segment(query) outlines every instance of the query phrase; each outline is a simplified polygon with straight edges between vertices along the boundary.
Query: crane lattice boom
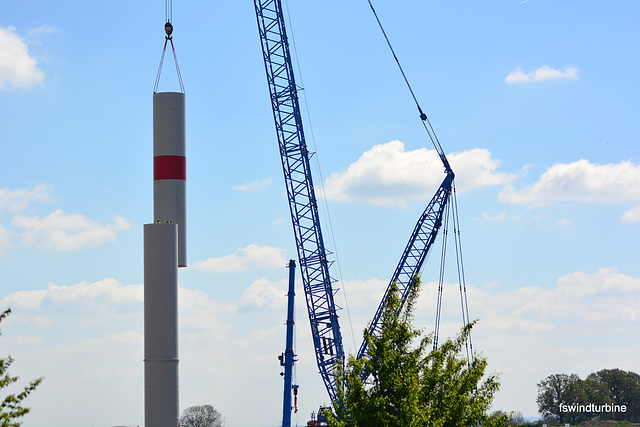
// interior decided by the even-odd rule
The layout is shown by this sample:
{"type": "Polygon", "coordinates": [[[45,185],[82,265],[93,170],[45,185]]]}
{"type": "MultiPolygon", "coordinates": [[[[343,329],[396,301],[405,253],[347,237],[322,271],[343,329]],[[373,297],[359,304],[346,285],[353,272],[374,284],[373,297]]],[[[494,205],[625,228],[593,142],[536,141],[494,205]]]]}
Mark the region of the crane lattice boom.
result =
{"type": "MultiPolygon", "coordinates": [[[[441,226],[445,207],[451,195],[454,173],[449,169],[444,180],[420,217],[391,279],[386,292],[368,328],[368,333],[372,336],[382,336],[380,320],[388,301],[389,289],[394,282],[400,293],[400,300],[403,305],[416,276],[420,271],[441,226]]],[[[369,343],[364,339],[357,356],[359,358],[365,355],[369,343]]]]}
{"type": "Polygon", "coordinates": [[[336,400],[336,376],[334,370],[337,363],[343,363],[344,353],[329,270],[329,266],[319,221],[318,207],[313,185],[309,161],[309,155],[304,135],[297,91],[288,44],[281,0],[254,0],[264,60],[271,100],[296,244],[318,367],[332,401],[336,400]]]}
{"type": "MultiPolygon", "coordinates": [[[[344,363],[344,352],[329,269],[330,264],[327,258],[320,225],[317,205],[309,163],[309,153],[305,141],[297,91],[289,49],[281,0],[254,0],[255,7],[270,95],[294,233],[318,367],[332,402],[337,400],[337,379],[335,369],[337,365],[344,363]]],[[[452,192],[454,174],[438,142],[436,147],[445,167],[445,179],[419,219],[390,282],[396,283],[401,293],[401,301],[405,301],[415,277],[420,271],[442,223],[444,211],[452,192]]],[[[380,317],[389,299],[386,293],[370,325],[369,333],[376,336],[381,333],[379,323],[380,317]]],[[[357,357],[365,355],[367,346],[366,341],[361,347],[357,357]]],[[[426,121],[426,116],[421,111],[421,120],[426,121]]]]}

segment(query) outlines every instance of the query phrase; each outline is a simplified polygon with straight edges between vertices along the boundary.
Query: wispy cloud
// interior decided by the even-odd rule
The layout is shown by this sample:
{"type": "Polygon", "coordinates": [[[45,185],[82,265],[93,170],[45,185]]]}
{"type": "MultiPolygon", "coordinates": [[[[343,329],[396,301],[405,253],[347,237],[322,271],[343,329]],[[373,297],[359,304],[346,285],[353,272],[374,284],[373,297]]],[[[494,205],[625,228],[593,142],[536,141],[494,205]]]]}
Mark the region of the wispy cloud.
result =
{"type": "Polygon", "coordinates": [[[11,294],[0,300],[0,307],[10,307],[23,310],[35,310],[42,307],[43,303],[48,302],[56,306],[65,306],[69,308],[73,305],[77,304],[81,306],[101,306],[116,310],[120,307],[143,302],[143,285],[125,285],[112,278],[106,278],[95,282],[82,282],[72,285],[58,285],[50,282],[45,289],[19,291],[11,294]]]}
{"type": "Polygon", "coordinates": [[[0,225],[0,254],[2,254],[3,253],[5,249],[9,247],[11,242],[11,232],[5,228],[1,223],[0,225]]]}
{"type": "Polygon", "coordinates": [[[25,210],[29,204],[34,201],[46,201],[50,200],[53,186],[44,184],[28,189],[0,189],[0,211],[19,212],[25,210]]]}
{"type": "Polygon", "coordinates": [[[48,35],[56,33],[59,30],[55,27],[50,25],[43,25],[32,29],[28,31],[27,36],[29,39],[48,35]]]}
{"type": "Polygon", "coordinates": [[[37,61],[29,54],[26,42],[18,36],[14,27],[0,27],[0,90],[21,89],[27,89],[43,82],[45,77],[45,73],[37,67],[37,61]]]}
{"type": "MultiPolygon", "coordinates": [[[[325,183],[325,196],[331,200],[354,201],[377,205],[398,206],[404,207],[412,200],[428,200],[444,178],[444,168],[436,151],[423,148],[407,151],[403,142],[395,140],[385,144],[377,145],[365,153],[355,162],[348,166],[346,170],[332,173],[325,183]]],[[[477,188],[506,184],[516,178],[513,174],[497,172],[499,161],[493,158],[488,150],[477,148],[448,155],[449,162],[456,173],[456,188],[462,192],[477,188]]]]}
{"type": "Polygon", "coordinates": [[[362,306],[372,305],[376,306],[380,303],[388,285],[388,280],[379,279],[374,277],[370,279],[362,279],[346,280],[339,283],[336,287],[344,290],[348,297],[348,307],[355,308],[362,306]]]}
{"type": "MultiPolygon", "coordinates": [[[[471,285],[467,289],[472,318],[481,318],[473,339],[474,349],[485,354],[493,367],[503,372],[500,399],[530,397],[535,403],[535,383],[551,372],[593,372],[605,360],[623,369],[632,369],[639,346],[628,339],[640,324],[640,279],[608,267],[592,272],[577,271],[559,277],[556,282],[517,288],[499,286],[479,288],[471,285]]],[[[124,285],[113,278],[94,282],[81,282],[70,286],[50,284],[43,289],[14,292],[0,301],[1,306],[11,305],[15,311],[9,319],[12,333],[2,338],[13,347],[12,354],[26,366],[36,366],[33,376],[44,375],[55,387],[43,388],[39,411],[56,416],[60,414],[59,404],[51,396],[62,391],[76,400],[89,388],[103,398],[116,386],[123,391],[123,410],[129,419],[137,419],[141,393],[130,382],[143,383],[142,371],[142,285],[124,285]]],[[[196,396],[211,390],[210,381],[229,381],[230,387],[217,391],[213,398],[222,407],[227,407],[238,393],[249,390],[259,377],[261,383],[277,377],[277,364],[273,365],[274,355],[282,351],[286,279],[274,282],[262,277],[245,288],[236,300],[221,302],[211,298],[201,289],[179,289],[179,315],[181,339],[181,374],[195,389],[196,396]]],[[[349,280],[339,286],[349,290],[351,316],[356,320],[357,350],[363,328],[374,312],[388,283],[383,279],[349,280]]],[[[298,375],[307,383],[318,381],[302,299],[298,298],[297,328],[300,360],[298,375]]],[[[458,285],[445,283],[441,338],[460,329],[458,285]]],[[[430,331],[433,325],[433,309],[438,284],[426,282],[416,306],[416,325],[430,331]]],[[[112,407],[97,406],[81,416],[89,421],[98,415],[114,426],[119,421],[110,418],[112,407]]],[[[267,403],[255,396],[260,405],[276,407],[278,396],[274,393],[267,403]]],[[[319,382],[316,393],[309,388],[314,400],[322,398],[324,390],[319,382]]],[[[63,410],[77,415],[77,408],[71,406],[63,410]]],[[[343,321],[343,335],[346,341],[348,323],[343,321]]],[[[515,407],[512,401],[504,407],[515,407]]]]}
{"type": "Polygon", "coordinates": [[[130,224],[124,217],[113,216],[113,224],[104,225],[83,215],[65,213],[61,208],[44,217],[28,216],[20,213],[33,208],[33,202],[49,202],[54,200],[52,194],[53,186],[48,184],[42,184],[31,188],[0,189],[0,213],[7,212],[15,214],[7,227],[0,223],[0,252],[12,246],[20,245],[65,251],[73,251],[95,246],[107,242],[116,240],[116,233],[130,228],[130,224]]]}
{"type": "Polygon", "coordinates": [[[118,306],[118,305],[143,302],[143,285],[124,285],[112,278],[107,278],[93,283],[83,282],[70,286],[51,283],[47,286],[46,293],[47,298],[56,303],[61,305],[68,302],[81,302],[84,304],[91,302],[100,302],[105,304],[118,306]]]}
{"type": "Polygon", "coordinates": [[[262,180],[258,180],[233,186],[233,189],[237,191],[242,191],[246,192],[253,191],[259,191],[270,187],[272,182],[272,178],[267,178],[262,180]]]}
{"type": "Polygon", "coordinates": [[[501,211],[500,213],[494,216],[489,215],[487,212],[483,212],[483,214],[482,218],[487,221],[497,222],[501,222],[505,220],[507,216],[505,211],[501,211]]]}
{"type": "Polygon", "coordinates": [[[252,244],[244,248],[239,249],[236,253],[220,257],[211,257],[206,260],[193,263],[192,268],[199,270],[210,272],[222,272],[227,273],[247,270],[255,268],[275,268],[287,266],[287,260],[284,255],[286,251],[285,249],[269,246],[261,246],[256,244],[252,244]]]}
{"type": "Polygon", "coordinates": [[[628,210],[623,213],[622,218],[624,221],[629,222],[635,223],[636,222],[640,222],[640,205],[638,205],[628,210]]]}
{"type": "MultiPolygon", "coordinates": [[[[592,328],[609,328],[613,331],[623,322],[628,322],[628,327],[632,328],[640,322],[640,301],[638,297],[640,289],[640,278],[620,273],[615,267],[604,267],[592,273],[579,271],[558,277],[555,286],[527,286],[505,291],[481,289],[470,286],[467,290],[469,303],[473,306],[472,317],[479,316],[482,322],[496,333],[503,331],[536,333],[555,330],[566,331],[571,330],[582,333],[592,328]]],[[[443,313],[460,313],[460,308],[457,284],[447,284],[444,293],[447,306],[442,308],[443,313]]],[[[432,305],[436,298],[437,286],[428,284],[424,288],[418,306],[428,311],[432,309],[432,305]]],[[[554,339],[561,340],[564,333],[560,333],[554,339]]],[[[625,333],[621,328],[618,333],[625,333]]]]}
{"type": "Polygon", "coordinates": [[[21,215],[15,216],[11,222],[12,227],[26,230],[20,233],[23,245],[62,251],[73,251],[95,246],[111,241],[115,241],[117,232],[130,228],[130,224],[125,218],[117,216],[113,217],[114,224],[101,225],[96,221],[79,214],[67,214],[60,208],[47,216],[42,218],[36,216],[32,217],[21,215]]]}
{"type": "Polygon", "coordinates": [[[276,283],[270,282],[267,278],[263,277],[253,282],[242,294],[239,305],[241,307],[251,306],[256,307],[267,307],[271,309],[283,309],[286,305],[286,300],[285,296],[288,288],[288,280],[283,280],[276,283]]]}
{"type": "Polygon", "coordinates": [[[509,185],[502,190],[498,197],[500,201],[514,204],[527,205],[534,207],[552,204],[556,202],[568,201],[589,202],[609,202],[640,201],[640,165],[636,165],[630,161],[625,161],[615,164],[594,164],[583,158],[578,161],[566,164],[556,164],[547,169],[535,184],[516,190],[513,186],[509,185]]]}
{"type": "Polygon", "coordinates": [[[522,84],[543,81],[549,80],[572,79],[578,79],[578,68],[574,66],[566,67],[562,69],[555,69],[548,66],[543,66],[529,73],[525,73],[522,69],[518,67],[509,74],[505,80],[506,84],[522,84]]]}

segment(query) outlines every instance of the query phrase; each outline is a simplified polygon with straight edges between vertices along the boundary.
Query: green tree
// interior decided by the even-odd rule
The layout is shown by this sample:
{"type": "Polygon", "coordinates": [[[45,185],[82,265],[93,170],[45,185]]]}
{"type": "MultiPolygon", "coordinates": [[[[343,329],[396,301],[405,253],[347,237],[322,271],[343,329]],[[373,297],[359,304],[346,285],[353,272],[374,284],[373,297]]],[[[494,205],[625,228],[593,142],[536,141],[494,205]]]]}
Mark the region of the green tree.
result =
{"type": "Polygon", "coordinates": [[[607,419],[624,420],[634,422],[640,421],[640,377],[637,373],[615,369],[604,369],[588,376],[586,381],[590,382],[592,389],[596,391],[598,396],[606,396],[606,401],[601,402],[610,404],[623,405],[626,407],[626,412],[601,413],[607,419]]]}
{"type": "MultiPolygon", "coordinates": [[[[590,375],[581,383],[585,393],[587,402],[597,406],[599,409],[603,405],[616,403],[609,396],[608,392],[609,390],[607,384],[596,379],[590,375]]],[[[598,411],[585,414],[591,419],[610,419],[612,415],[605,412],[596,412],[598,411]]]]}
{"type": "Polygon", "coordinates": [[[589,403],[586,391],[582,381],[577,374],[554,374],[549,376],[537,384],[538,390],[537,400],[538,412],[544,417],[557,417],[561,424],[566,422],[575,423],[587,419],[588,415],[577,412],[568,412],[564,410],[562,405],[585,405],[589,403]]]}
{"type": "MultiPolygon", "coordinates": [[[[23,391],[17,394],[11,394],[5,397],[0,406],[0,427],[19,427],[21,423],[18,419],[29,413],[30,409],[22,406],[22,401],[43,381],[43,377],[30,382],[23,391]]],[[[0,360],[0,388],[4,388],[18,381],[19,377],[10,375],[8,370],[14,360],[10,355],[5,358],[0,360]]],[[[10,314],[11,310],[9,308],[0,314],[0,322],[10,314]]]]}
{"type": "Polygon", "coordinates": [[[328,425],[332,427],[350,426],[355,427],[416,427],[420,426],[441,427],[474,426],[505,426],[508,419],[507,414],[497,413],[486,415],[499,384],[496,375],[491,375],[482,381],[487,365],[485,357],[475,357],[471,362],[462,354],[475,321],[465,326],[454,340],[449,339],[436,350],[429,350],[433,343],[432,335],[422,337],[422,332],[412,326],[414,304],[420,289],[420,282],[417,278],[403,307],[397,287],[391,286],[388,303],[382,314],[381,321],[382,334],[378,337],[372,336],[365,329],[364,338],[369,343],[366,355],[358,360],[351,354],[344,369],[338,368],[338,402],[334,403],[333,412],[327,413],[328,425]],[[368,384],[361,379],[368,375],[368,384]]]}
{"type": "Polygon", "coordinates": [[[223,423],[222,415],[211,405],[201,405],[199,406],[193,406],[184,410],[183,414],[180,418],[180,427],[222,427],[223,423]]]}

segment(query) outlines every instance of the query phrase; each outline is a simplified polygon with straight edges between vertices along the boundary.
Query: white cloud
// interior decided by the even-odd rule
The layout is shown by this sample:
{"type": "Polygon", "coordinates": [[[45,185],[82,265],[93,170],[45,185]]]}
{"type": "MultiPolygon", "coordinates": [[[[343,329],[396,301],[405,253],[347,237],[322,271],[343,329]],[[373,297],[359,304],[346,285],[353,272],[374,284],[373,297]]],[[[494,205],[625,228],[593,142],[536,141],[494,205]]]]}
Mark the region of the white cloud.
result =
{"type": "Polygon", "coordinates": [[[614,293],[627,294],[640,291],[640,279],[630,276],[618,273],[616,268],[611,267],[601,269],[594,274],[589,274],[582,272],[576,272],[561,277],[556,281],[559,285],[558,292],[571,298],[591,295],[604,294],[608,295],[614,293]]]}
{"type": "Polygon", "coordinates": [[[376,306],[380,303],[388,285],[388,280],[386,281],[376,278],[363,280],[363,279],[346,280],[335,287],[338,287],[346,293],[347,299],[348,307],[355,308],[362,306],[372,305],[376,306]]]}
{"type": "Polygon", "coordinates": [[[640,201],[640,166],[634,164],[630,161],[625,161],[615,164],[608,164],[600,165],[591,163],[587,160],[582,159],[568,164],[556,164],[547,169],[536,183],[531,186],[518,190],[509,185],[502,190],[498,197],[499,201],[515,204],[527,205],[534,207],[565,201],[592,202],[607,202],[640,201]]]}
{"type": "MultiPolygon", "coordinates": [[[[396,140],[385,144],[377,145],[365,153],[345,170],[341,172],[334,172],[326,181],[324,193],[329,200],[356,201],[377,205],[404,206],[411,200],[429,200],[444,178],[444,168],[436,151],[422,148],[407,152],[403,143],[396,140]]],[[[456,188],[460,191],[466,191],[475,188],[505,184],[515,179],[515,175],[497,172],[499,161],[492,158],[489,150],[476,148],[459,153],[449,154],[448,159],[456,175],[456,188]]]]}
{"type": "Polygon", "coordinates": [[[560,226],[567,226],[571,224],[571,221],[565,218],[561,218],[555,222],[555,225],[560,226]]]}
{"type": "Polygon", "coordinates": [[[106,278],[93,283],[81,282],[70,286],[51,283],[45,289],[15,292],[7,296],[0,301],[0,306],[32,310],[40,307],[45,300],[57,305],[62,305],[70,303],[118,305],[143,302],[143,285],[123,285],[113,278],[106,278]]]}
{"type": "Polygon", "coordinates": [[[24,245],[45,248],[50,248],[62,251],[73,251],[102,244],[106,242],[116,240],[116,233],[129,228],[130,224],[125,218],[116,216],[112,218],[115,223],[108,225],[101,225],[97,222],[79,214],[65,214],[61,208],[46,217],[42,218],[19,215],[13,218],[11,226],[27,230],[22,233],[22,240],[24,245]]]}
{"type": "MultiPolygon", "coordinates": [[[[14,292],[0,300],[0,308],[10,307],[15,311],[9,319],[39,327],[51,327],[58,321],[61,313],[72,313],[75,320],[89,317],[94,320],[84,320],[83,323],[96,323],[95,316],[122,316],[123,310],[139,312],[141,320],[144,300],[144,285],[124,285],[114,278],[107,278],[91,283],[85,281],[72,285],[58,285],[50,282],[45,289],[14,292]],[[82,309],[90,307],[88,311],[82,309]]],[[[228,315],[236,312],[238,304],[221,304],[211,299],[202,290],[178,288],[179,321],[182,327],[221,331],[225,329],[217,320],[216,315],[228,315]]],[[[128,332],[122,338],[133,337],[128,332]]],[[[139,341],[136,335],[132,341],[139,341]]]]}
{"type": "Polygon", "coordinates": [[[93,283],[83,282],[69,286],[64,285],[58,286],[53,283],[49,284],[46,290],[47,298],[57,304],[63,304],[67,302],[76,302],[81,301],[85,303],[90,302],[102,302],[106,304],[112,304],[116,305],[140,302],[143,301],[143,285],[123,285],[115,279],[107,278],[93,283]]]}
{"type": "Polygon", "coordinates": [[[490,216],[487,212],[483,212],[483,219],[487,221],[500,222],[504,221],[506,218],[506,213],[505,211],[501,211],[500,213],[494,216],[490,216]]]}
{"type": "Polygon", "coordinates": [[[276,283],[270,282],[267,278],[263,277],[253,282],[243,293],[240,299],[240,307],[246,306],[265,307],[276,310],[286,307],[287,300],[286,295],[288,291],[288,282],[286,279],[276,283]]]}
{"type": "Polygon", "coordinates": [[[485,291],[469,290],[469,301],[481,310],[480,317],[499,330],[525,330],[531,332],[555,329],[566,331],[577,331],[597,327],[618,328],[621,332],[620,322],[640,322],[640,278],[619,273],[616,268],[609,267],[598,270],[594,273],[575,272],[557,278],[557,287],[547,288],[536,286],[523,287],[512,291],[493,293],[485,291]]]}
{"type": "Polygon", "coordinates": [[[37,37],[49,35],[57,32],[58,31],[56,27],[49,25],[43,25],[32,29],[27,33],[27,37],[30,38],[37,38],[37,37]]]}
{"type": "Polygon", "coordinates": [[[203,291],[199,289],[187,289],[179,286],[178,293],[178,297],[179,317],[180,327],[190,331],[190,335],[193,336],[192,328],[198,329],[199,333],[204,333],[221,339],[229,326],[228,322],[223,323],[219,321],[218,316],[234,315],[237,310],[237,303],[231,303],[223,304],[212,299],[203,291]]]}
{"type": "Polygon", "coordinates": [[[26,43],[15,32],[15,27],[0,28],[0,90],[16,88],[27,89],[43,82],[45,76],[44,72],[37,67],[37,62],[34,58],[30,56],[26,43]]]}
{"type": "Polygon", "coordinates": [[[628,210],[623,213],[622,218],[624,221],[629,222],[635,223],[636,222],[640,222],[640,205],[638,205],[628,210]]]}
{"type": "Polygon", "coordinates": [[[5,228],[1,223],[0,225],[0,254],[1,254],[10,246],[11,238],[12,233],[5,228]]]}
{"type": "MultiPolygon", "coordinates": [[[[614,267],[607,267],[592,273],[578,271],[558,277],[555,286],[529,286],[502,290],[497,287],[485,287],[467,286],[467,297],[471,319],[480,318],[479,327],[483,328],[485,336],[517,336],[525,333],[539,336],[552,345],[580,345],[585,335],[625,334],[637,328],[640,323],[640,278],[620,273],[614,267]]],[[[348,281],[347,286],[351,316],[363,325],[371,318],[384,293],[387,283],[378,279],[348,281]]],[[[461,325],[461,315],[459,285],[454,283],[445,283],[443,292],[441,338],[457,333],[461,325]]],[[[427,332],[432,331],[438,286],[437,282],[423,282],[423,288],[417,304],[416,319],[418,326],[425,327],[427,332]]],[[[361,329],[355,329],[360,336],[361,329]]]]}
{"type": "Polygon", "coordinates": [[[25,210],[31,201],[49,201],[51,196],[50,193],[53,187],[50,185],[39,185],[31,189],[15,189],[11,190],[5,189],[0,189],[0,212],[6,210],[12,212],[19,212],[25,210]]]}
{"type": "MultiPolygon", "coordinates": [[[[90,425],[92,420],[101,419],[107,425],[142,425],[142,414],[139,409],[143,403],[143,307],[141,301],[142,285],[127,286],[122,285],[110,278],[93,283],[82,282],[71,286],[50,286],[38,292],[48,294],[40,306],[15,308],[6,325],[12,332],[2,337],[4,350],[10,345],[11,353],[17,360],[16,367],[22,377],[28,379],[43,376],[47,379],[34,395],[33,407],[39,407],[25,422],[37,425],[47,425],[46,418],[57,420],[60,416],[90,425]],[[56,398],[62,393],[76,401],[89,394],[99,396],[102,403],[91,403],[80,410],[56,398]],[[118,390],[119,414],[113,415],[112,406],[103,403],[114,390],[118,390]],[[130,294],[126,307],[132,309],[123,315],[123,302],[118,302],[117,293],[130,294]],[[42,313],[49,323],[35,321],[42,313]],[[50,298],[52,294],[58,295],[55,301],[50,298]]],[[[223,303],[212,299],[203,290],[179,288],[180,378],[182,383],[181,398],[185,400],[185,407],[200,402],[204,397],[226,413],[232,413],[233,397],[245,390],[255,390],[256,377],[260,380],[259,394],[274,387],[271,383],[281,384],[276,356],[284,342],[283,312],[255,311],[237,312],[238,301],[223,303]],[[212,379],[230,386],[223,390],[209,387],[212,379]]],[[[273,408],[279,399],[274,394],[267,402],[273,408]]],[[[313,355],[306,357],[307,365],[313,365],[313,355]]],[[[251,399],[263,402],[259,397],[251,395],[251,399]]]]}
{"type": "Polygon", "coordinates": [[[11,294],[1,300],[0,305],[2,307],[8,307],[26,309],[34,309],[40,306],[47,294],[47,290],[37,290],[33,291],[19,291],[11,294]]]}
{"type": "MultiPolygon", "coordinates": [[[[630,370],[636,364],[638,345],[629,338],[637,330],[640,320],[640,278],[619,273],[615,268],[604,268],[593,273],[576,272],[559,277],[556,284],[501,290],[500,285],[478,289],[471,286],[467,289],[471,318],[481,317],[473,337],[474,348],[488,357],[490,371],[500,370],[502,386],[496,403],[508,409],[526,410],[535,415],[535,383],[550,373],[575,372],[582,376],[610,365],[630,370]]],[[[39,391],[38,414],[34,421],[65,414],[78,417],[77,408],[60,402],[53,397],[63,392],[76,400],[88,392],[106,396],[115,388],[121,391],[122,411],[137,425],[143,393],[142,285],[125,286],[111,278],[91,283],[83,282],[69,286],[50,285],[41,290],[11,294],[0,303],[23,301],[8,320],[20,317],[29,321],[10,323],[11,337],[3,335],[11,344],[13,356],[25,366],[38,367],[22,373],[28,377],[46,376],[47,380],[39,391]],[[125,304],[133,308],[132,316],[122,316],[120,308],[125,304]],[[50,325],[34,321],[43,312],[50,320],[50,325]]],[[[262,405],[276,407],[279,395],[266,393],[267,404],[259,396],[282,385],[275,356],[283,350],[285,331],[286,279],[279,282],[258,279],[246,289],[240,298],[229,302],[217,302],[201,289],[179,289],[180,353],[180,377],[185,387],[181,389],[181,399],[194,404],[204,396],[237,420],[241,416],[232,399],[243,391],[251,390],[251,398],[262,405]],[[225,389],[210,389],[211,380],[229,385],[225,389]],[[241,306],[270,308],[266,310],[238,310],[241,306]]],[[[298,377],[308,393],[306,401],[317,402],[327,396],[317,372],[303,298],[297,296],[297,331],[298,377]]],[[[348,289],[351,314],[357,320],[355,352],[359,346],[362,328],[371,317],[388,282],[375,279],[351,280],[339,286],[348,289]]],[[[447,336],[444,330],[458,331],[460,327],[458,285],[445,284],[443,316],[455,312],[455,319],[443,323],[441,337],[447,336]]],[[[436,284],[427,282],[416,309],[416,326],[432,327],[436,284]]],[[[124,422],[110,417],[112,407],[98,404],[80,418],[89,422],[98,414],[112,425],[124,422]]],[[[340,312],[343,338],[348,341],[348,323],[346,313],[340,312]]]]}
{"type": "Polygon", "coordinates": [[[548,80],[571,79],[578,79],[578,68],[573,66],[565,68],[561,70],[552,68],[548,66],[544,66],[528,74],[524,73],[522,69],[518,67],[508,75],[505,81],[507,84],[528,83],[548,80]]]}
{"type": "Polygon", "coordinates": [[[195,262],[192,267],[198,270],[213,272],[233,272],[247,270],[257,268],[272,268],[283,267],[287,265],[287,260],[285,256],[285,249],[268,246],[262,246],[255,244],[250,244],[249,246],[239,249],[236,253],[220,257],[212,257],[204,261],[195,262]]]}
{"type": "MultiPolygon", "coordinates": [[[[112,333],[102,337],[96,338],[92,338],[82,342],[83,346],[88,344],[92,346],[101,345],[107,345],[130,344],[141,345],[143,344],[144,336],[143,334],[137,331],[127,331],[120,333],[112,333]]],[[[108,379],[110,376],[101,374],[99,378],[108,379]]]]}
{"type": "Polygon", "coordinates": [[[269,188],[272,182],[272,178],[266,178],[268,179],[258,180],[251,182],[233,186],[233,189],[237,191],[259,191],[264,189],[269,188]]]}

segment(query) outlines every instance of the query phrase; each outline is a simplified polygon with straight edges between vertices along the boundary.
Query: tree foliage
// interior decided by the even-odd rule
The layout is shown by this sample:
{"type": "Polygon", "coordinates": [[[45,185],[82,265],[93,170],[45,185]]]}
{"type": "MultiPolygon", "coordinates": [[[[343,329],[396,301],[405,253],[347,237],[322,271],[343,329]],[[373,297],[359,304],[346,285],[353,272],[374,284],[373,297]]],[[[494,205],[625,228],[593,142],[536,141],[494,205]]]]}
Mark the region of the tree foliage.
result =
{"type": "Polygon", "coordinates": [[[180,427],[222,427],[223,423],[222,415],[211,405],[201,405],[199,406],[193,406],[184,410],[183,414],[180,418],[180,427]]]}
{"type": "Polygon", "coordinates": [[[600,395],[605,396],[613,404],[626,406],[626,412],[618,412],[614,413],[613,420],[624,420],[632,422],[640,422],[640,375],[634,372],[617,369],[605,369],[591,374],[587,377],[586,381],[590,382],[592,388],[596,390],[600,395]]]}
{"type": "Polygon", "coordinates": [[[422,332],[412,326],[414,305],[420,288],[420,282],[417,278],[404,305],[400,299],[397,287],[391,286],[388,303],[381,316],[381,336],[371,336],[366,329],[363,336],[368,343],[367,355],[359,359],[350,355],[345,369],[339,367],[338,402],[334,404],[332,413],[327,414],[329,426],[335,427],[352,426],[409,427],[428,426],[432,427],[483,426],[505,426],[509,416],[502,414],[486,415],[492,400],[499,387],[497,375],[490,375],[482,381],[488,363],[484,357],[476,357],[470,362],[463,354],[471,330],[476,321],[465,326],[455,339],[449,339],[436,350],[429,351],[433,344],[433,336],[422,336],[422,332]],[[362,379],[368,375],[366,384],[362,379]]]}
{"type": "Polygon", "coordinates": [[[560,423],[581,421],[577,413],[569,413],[561,411],[560,405],[568,402],[578,404],[586,404],[586,395],[580,383],[580,378],[575,374],[568,375],[564,374],[555,374],[549,376],[537,384],[538,390],[537,403],[539,412],[543,417],[554,416],[558,417],[560,423]]]}
{"type": "Polygon", "coordinates": [[[556,374],[550,375],[539,383],[537,401],[539,413],[546,417],[556,418],[560,423],[568,422],[575,423],[592,419],[625,421],[636,422],[640,421],[640,375],[618,369],[605,369],[589,375],[583,381],[577,374],[556,374]],[[620,408],[624,406],[625,411],[606,411],[606,405],[616,405],[620,408]],[[578,406],[578,410],[567,411],[567,406],[578,406]]]}
{"type": "MultiPolygon", "coordinates": [[[[30,382],[23,391],[17,394],[11,394],[6,396],[0,405],[0,427],[19,427],[21,423],[18,419],[29,413],[30,409],[22,406],[23,400],[43,381],[43,377],[30,382]]],[[[0,360],[0,388],[5,388],[19,380],[19,376],[11,376],[8,371],[14,360],[10,355],[5,358],[0,360]]],[[[9,308],[0,314],[0,322],[10,314],[11,310],[9,308]]]]}

